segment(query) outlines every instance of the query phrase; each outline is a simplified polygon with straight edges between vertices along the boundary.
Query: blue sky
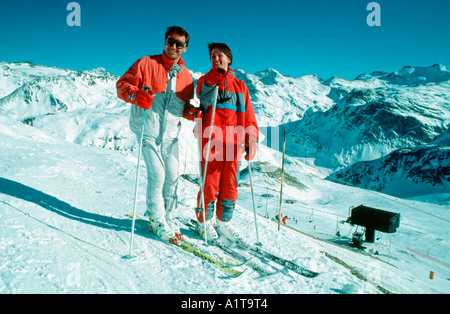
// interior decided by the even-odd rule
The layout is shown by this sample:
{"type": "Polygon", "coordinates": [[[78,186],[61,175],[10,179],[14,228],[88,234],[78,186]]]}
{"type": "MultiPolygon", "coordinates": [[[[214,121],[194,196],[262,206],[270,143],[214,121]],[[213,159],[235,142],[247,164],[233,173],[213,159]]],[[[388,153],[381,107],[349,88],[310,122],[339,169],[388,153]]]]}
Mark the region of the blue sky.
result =
{"type": "Polygon", "coordinates": [[[296,77],[314,73],[325,79],[332,75],[353,80],[358,74],[379,71],[393,72],[406,65],[427,66],[437,63],[450,67],[450,0],[375,0],[381,7],[381,26],[368,27],[366,19],[370,12],[366,7],[372,0],[259,0],[190,1],[184,0],[161,1],[145,0],[78,0],[81,7],[81,27],[69,27],[66,22],[68,0],[0,0],[0,61],[12,62],[30,60],[39,64],[82,70],[102,67],[115,74],[122,75],[134,61],[142,56],[162,53],[165,29],[175,24],[184,27],[191,35],[190,47],[183,57],[188,68],[195,71],[206,72],[210,67],[207,46],[208,42],[226,42],[232,50],[234,58],[232,67],[251,73],[273,68],[284,74],[296,77]]]}

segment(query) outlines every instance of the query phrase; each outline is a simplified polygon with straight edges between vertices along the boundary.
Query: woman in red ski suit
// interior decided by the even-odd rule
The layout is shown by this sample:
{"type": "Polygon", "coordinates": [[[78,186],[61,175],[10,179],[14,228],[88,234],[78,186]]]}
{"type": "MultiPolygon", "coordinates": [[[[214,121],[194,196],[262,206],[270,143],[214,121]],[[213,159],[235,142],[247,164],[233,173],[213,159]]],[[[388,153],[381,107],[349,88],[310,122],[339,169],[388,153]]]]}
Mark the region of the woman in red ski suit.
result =
{"type": "MultiPolygon", "coordinates": [[[[232,217],[238,195],[238,172],[240,160],[245,150],[245,160],[251,160],[255,157],[259,130],[247,87],[243,81],[236,78],[235,73],[230,67],[232,60],[231,51],[227,45],[213,42],[209,47],[211,61],[213,68],[198,80],[196,94],[200,101],[200,107],[202,114],[202,118],[199,122],[199,137],[201,141],[201,171],[204,172],[208,146],[208,140],[210,133],[214,102],[216,102],[216,107],[213,124],[211,142],[204,187],[203,188],[204,203],[207,209],[206,214],[206,219],[209,223],[214,214],[214,209],[216,209],[217,231],[225,231],[224,235],[235,239],[240,236],[232,226],[228,223],[232,217]],[[215,201],[217,201],[216,208],[214,208],[215,201]],[[217,92],[213,89],[219,88],[217,92]]],[[[200,191],[198,195],[198,207],[196,212],[199,223],[204,223],[203,211],[200,191]]],[[[209,225],[207,237],[218,237],[209,225]]]]}

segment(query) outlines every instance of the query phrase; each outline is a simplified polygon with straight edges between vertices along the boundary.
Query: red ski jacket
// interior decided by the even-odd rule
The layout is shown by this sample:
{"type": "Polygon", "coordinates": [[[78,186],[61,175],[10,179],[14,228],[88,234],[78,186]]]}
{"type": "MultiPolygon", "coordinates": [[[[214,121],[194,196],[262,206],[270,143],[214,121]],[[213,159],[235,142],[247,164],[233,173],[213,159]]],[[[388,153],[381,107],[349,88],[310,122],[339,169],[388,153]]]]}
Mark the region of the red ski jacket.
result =
{"type": "MultiPolygon", "coordinates": [[[[250,140],[257,142],[258,140],[259,129],[247,86],[242,80],[235,78],[235,73],[231,68],[226,76],[225,80],[219,87],[218,96],[216,102],[216,111],[214,119],[214,126],[220,128],[220,130],[215,129],[214,131],[216,141],[220,141],[229,145],[239,146],[250,140]]],[[[203,143],[207,142],[207,138],[205,138],[205,129],[209,127],[211,123],[213,99],[215,86],[210,86],[206,81],[207,76],[205,75],[198,80],[196,94],[200,101],[200,106],[203,112],[202,125],[203,143]]]]}
{"type": "MultiPolygon", "coordinates": [[[[129,98],[130,95],[137,92],[144,87],[148,86],[153,89],[152,93],[165,93],[168,80],[168,71],[172,68],[174,61],[168,58],[163,51],[162,55],[147,56],[137,60],[123,76],[119,80],[116,85],[118,97],[127,102],[132,102],[129,98]]],[[[177,74],[176,93],[179,99],[186,102],[193,98],[194,94],[194,87],[192,78],[188,70],[184,65],[184,61],[181,57],[178,63],[182,68],[182,72],[177,74]]]]}
{"type": "MultiPolygon", "coordinates": [[[[181,129],[181,125],[180,121],[184,108],[189,105],[189,101],[194,95],[194,86],[192,78],[189,71],[184,65],[184,61],[181,57],[176,65],[164,52],[160,55],[146,56],[136,61],[129,69],[118,81],[116,85],[118,97],[127,102],[132,103],[135,101],[129,96],[148,86],[152,89],[153,99],[151,108],[146,116],[144,138],[154,140],[158,143],[167,140],[173,140],[177,138],[181,129]]],[[[131,130],[136,134],[140,133],[143,109],[137,106],[131,106],[130,126],[131,130]]]]}

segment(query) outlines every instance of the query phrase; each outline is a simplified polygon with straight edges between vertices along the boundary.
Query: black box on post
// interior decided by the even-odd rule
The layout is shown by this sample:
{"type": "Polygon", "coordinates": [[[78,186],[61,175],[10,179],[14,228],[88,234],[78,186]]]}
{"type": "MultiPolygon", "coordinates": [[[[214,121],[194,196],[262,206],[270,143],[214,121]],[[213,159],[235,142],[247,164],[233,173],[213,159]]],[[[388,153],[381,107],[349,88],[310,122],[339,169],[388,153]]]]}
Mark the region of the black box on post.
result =
{"type": "Polygon", "coordinates": [[[373,208],[362,205],[356,207],[351,210],[351,215],[348,221],[352,224],[363,226],[367,229],[376,230],[387,233],[394,233],[400,224],[400,214],[378,209],[373,208]]]}

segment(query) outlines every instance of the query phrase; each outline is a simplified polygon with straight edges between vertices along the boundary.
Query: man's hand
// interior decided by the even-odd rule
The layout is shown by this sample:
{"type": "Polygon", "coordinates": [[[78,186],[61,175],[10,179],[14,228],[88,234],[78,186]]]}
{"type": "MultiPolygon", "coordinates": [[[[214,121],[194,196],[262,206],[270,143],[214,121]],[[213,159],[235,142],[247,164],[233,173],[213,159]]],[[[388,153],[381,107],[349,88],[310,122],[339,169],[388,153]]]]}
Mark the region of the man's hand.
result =
{"type": "Polygon", "coordinates": [[[136,93],[135,100],[135,104],[140,107],[147,110],[150,109],[151,106],[153,101],[153,97],[151,93],[149,91],[141,90],[140,91],[136,93]]]}

